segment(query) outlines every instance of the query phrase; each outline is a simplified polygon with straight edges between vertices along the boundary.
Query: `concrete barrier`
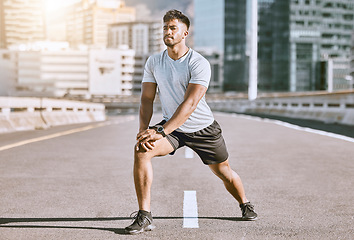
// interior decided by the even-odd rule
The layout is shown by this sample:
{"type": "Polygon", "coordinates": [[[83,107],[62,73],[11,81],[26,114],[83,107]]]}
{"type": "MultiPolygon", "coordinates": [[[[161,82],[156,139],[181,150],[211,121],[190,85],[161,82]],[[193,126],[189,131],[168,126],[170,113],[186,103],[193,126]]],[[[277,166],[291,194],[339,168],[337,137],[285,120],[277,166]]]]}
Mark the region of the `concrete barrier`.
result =
{"type": "Polygon", "coordinates": [[[302,95],[298,94],[294,96],[284,94],[277,96],[273,94],[273,96],[263,96],[256,100],[252,101],[245,99],[228,98],[220,99],[214,99],[207,101],[213,110],[232,112],[259,114],[263,114],[288,117],[302,119],[306,119],[322,121],[326,123],[338,123],[348,125],[354,125],[354,91],[343,91],[345,92],[330,93],[319,93],[311,95],[307,94],[302,95]]]}
{"type": "Polygon", "coordinates": [[[74,101],[43,98],[30,98],[0,97],[0,133],[48,128],[48,127],[61,125],[99,121],[105,120],[105,108],[103,104],[74,101]]]}

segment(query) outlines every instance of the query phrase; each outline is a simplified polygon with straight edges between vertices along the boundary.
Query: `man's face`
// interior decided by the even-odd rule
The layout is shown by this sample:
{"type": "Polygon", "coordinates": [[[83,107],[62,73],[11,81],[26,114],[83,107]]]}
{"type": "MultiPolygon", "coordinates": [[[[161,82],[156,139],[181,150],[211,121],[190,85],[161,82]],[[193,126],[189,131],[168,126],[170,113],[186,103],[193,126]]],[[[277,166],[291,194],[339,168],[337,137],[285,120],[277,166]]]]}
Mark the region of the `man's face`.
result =
{"type": "Polygon", "coordinates": [[[187,26],[183,23],[176,19],[164,23],[163,30],[164,42],[166,46],[171,47],[181,42],[188,34],[187,26]]]}

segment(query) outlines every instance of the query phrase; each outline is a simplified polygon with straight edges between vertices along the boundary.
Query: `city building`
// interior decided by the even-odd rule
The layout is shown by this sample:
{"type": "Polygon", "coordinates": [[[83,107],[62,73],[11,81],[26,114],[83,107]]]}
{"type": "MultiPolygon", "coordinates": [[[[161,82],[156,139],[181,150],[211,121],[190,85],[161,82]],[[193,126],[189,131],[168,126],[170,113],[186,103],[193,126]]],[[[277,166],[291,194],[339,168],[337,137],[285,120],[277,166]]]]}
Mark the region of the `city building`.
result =
{"type": "Polygon", "coordinates": [[[0,0],[0,48],[6,48],[12,45],[30,42],[41,41],[45,40],[46,36],[45,29],[45,15],[43,9],[43,0],[0,0]]]}
{"type": "Polygon", "coordinates": [[[126,76],[133,84],[133,89],[132,94],[140,94],[141,90],[141,82],[143,77],[144,67],[146,61],[150,55],[158,53],[162,51],[166,48],[163,42],[163,33],[162,29],[163,27],[161,22],[150,22],[132,21],[134,22],[118,23],[114,23],[109,26],[108,41],[108,47],[112,49],[120,48],[124,47],[132,49],[135,51],[134,62],[134,69],[131,75],[126,76]]]}
{"type": "Polygon", "coordinates": [[[90,50],[89,55],[89,70],[89,92],[90,96],[95,95],[133,95],[133,81],[135,58],[135,54],[134,50],[130,49],[107,49],[105,50],[90,50]]]}
{"type": "Polygon", "coordinates": [[[5,50],[0,50],[0,63],[2,75],[1,80],[1,84],[4,82],[0,89],[0,93],[3,95],[10,91],[12,96],[24,96],[73,97],[87,99],[94,95],[129,95],[133,94],[133,79],[135,63],[135,54],[134,50],[128,49],[100,49],[90,48],[73,50],[67,47],[66,49],[47,49],[5,50]]]}
{"type": "MultiPolygon", "coordinates": [[[[330,84],[334,90],[350,87],[345,77],[350,75],[350,61],[351,37],[354,27],[354,2],[350,0],[258,0],[258,88],[262,91],[300,91],[323,90],[328,89],[330,84]],[[328,76],[334,76],[330,80],[328,76]]],[[[249,58],[249,50],[250,0],[225,0],[221,1],[201,0],[194,0],[195,16],[194,39],[195,47],[212,47],[222,52],[224,61],[223,86],[225,91],[244,91],[248,88],[249,58]]]]}
{"type": "Polygon", "coordinates": [[[247,0],[224,0],[220,1],[204,0],[194,0],[194,7],[195,12],[194,21],[194,44],[195,48],[210,48],[217,52],[219,52],[223,58],[223,89],[226,91],[246,91],[248,88],[249,70],[248,72],[249,58],[247,32],[250,18],[247,8],[247,0]]]}
{"type": "Polygon", "coordinates": [[[135,95],[140,95],[141,91],[141,84],[143,77],[145,64],[147,60],[150,55],[148,54],[136,54],[134,58],[134,70],[132,74],[132,79],[133,87],[132,94],[135,95]]]}
{"type": "Polygon", "coordinates": [[[66,20],[66,32],[67,40],[71,46],[78,46],[82,44],[107,47],[108,25],[117,22],[130,22],[135,20],[135,9],[131,7],[125,7],[125,0],[84,0],[70,6],[65,10],[67,15],[66,20]]]}
{"type": "Polygon", "coordinates": [[[160,52],[164,50],[165,48],[163,41],[162,23],[160,21],[156,22],[138,22],[116,23],[109,25],[108,38],[108,47],[112,48],[116,48],[122,45],[126,45],[130,48],[135,50],[136,54],[151,54],[160,52]]]}
{"type": "Polygon", "coordinates": [[[0,96],[10,96],[13,91],[14,93],[16,83],[17,75],[17,53],[13,51],[6,49],[0,49],[0,71],[1,75],[0,80],[0,96]]]}
{"type": "Polygon", "coordinates": [[[354,3],[349,0],[344,1],[340,0],[272,0],[270,1],[262,0],[259,9],[259,62],[260,72],[259,77],[260,89],[271,91],[277,90],[284,91],[300,91],[345,89],[349,87],[348,81],[344,79],[349,75],[350,63],[351,35],[354,28],[354,3]],[[333,72],[333,78],[329,79],[328,71],[333,72]]]}

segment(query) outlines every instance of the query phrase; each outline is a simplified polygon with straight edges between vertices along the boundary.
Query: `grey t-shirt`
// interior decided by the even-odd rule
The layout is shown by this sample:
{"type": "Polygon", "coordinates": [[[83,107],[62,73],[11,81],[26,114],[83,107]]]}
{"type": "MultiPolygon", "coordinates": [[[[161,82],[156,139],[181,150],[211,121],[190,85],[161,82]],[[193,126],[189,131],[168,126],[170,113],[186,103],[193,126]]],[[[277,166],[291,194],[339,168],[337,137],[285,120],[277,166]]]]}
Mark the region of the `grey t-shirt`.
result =
{"type": "MultiPolygon", "coordinates": [[[[210,63],[200,54],[190,48],[186,55],[177,60],[174,60],[168,56],[167,50],[155,55],[150,56],[146,63],[144,71],[144,76],[142,82],[149,82],[156,83],[158,87],[158,93],[161,101],[164,120],[168,120],[172,117],[176,110],[183,101],[187,87],[189,83],[200,84],[208,88],[211,75],[210,63]]],[[[188,133],[199,131],[213,123],[214,119],[212,112],[207,104],[204,95],[195,110],[182,126],[181,126],[176,130],[188,133]]]]}

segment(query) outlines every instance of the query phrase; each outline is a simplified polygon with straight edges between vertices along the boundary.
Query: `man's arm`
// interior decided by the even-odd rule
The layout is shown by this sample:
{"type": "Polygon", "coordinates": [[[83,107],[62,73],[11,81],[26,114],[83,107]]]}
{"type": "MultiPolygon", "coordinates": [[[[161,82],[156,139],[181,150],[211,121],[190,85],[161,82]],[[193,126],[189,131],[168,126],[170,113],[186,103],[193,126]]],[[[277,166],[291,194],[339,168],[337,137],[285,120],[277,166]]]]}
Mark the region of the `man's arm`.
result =
{"type": "Polygon", "coordinates": [[[146,82],[142,84],[142,90],[140,103],[139,116],[139,133],[144,130],[148,129],[151,118],[153,114],[153,103],[155,98],[157,85],[156,83],[146,82]]]}
{"type": "Polygon", "coordinates": [[[204,96],[207,90],[207,88],[206,87],[199,84],[194,84],[190,83],[187,88],[185,93],[184,100],[179,106],[169,121],[164,124],[164,130],[166,134],[168,134],[172,132],[176,129],[180,127],[190,116],[193,113],[202,97],[204,96]]]}
{"type": "MultiPolygon", "coordinates": [[[[186,121],[196,108],[199,102],[206,92],[207,88],[199,84],[192,84],[190,83],[187,88],[184,98],[184,100],[179,106],[170,120],[163,125],[165,133],[168,134],[172,132],[179,127],[186,121]]],[[[162,134],[157,134],[155,130],[150,129],[141,132],[138,134],[137,139],[139,144],[143,145],[151,141],[156,141],[162,138],[162,134]]]]}

